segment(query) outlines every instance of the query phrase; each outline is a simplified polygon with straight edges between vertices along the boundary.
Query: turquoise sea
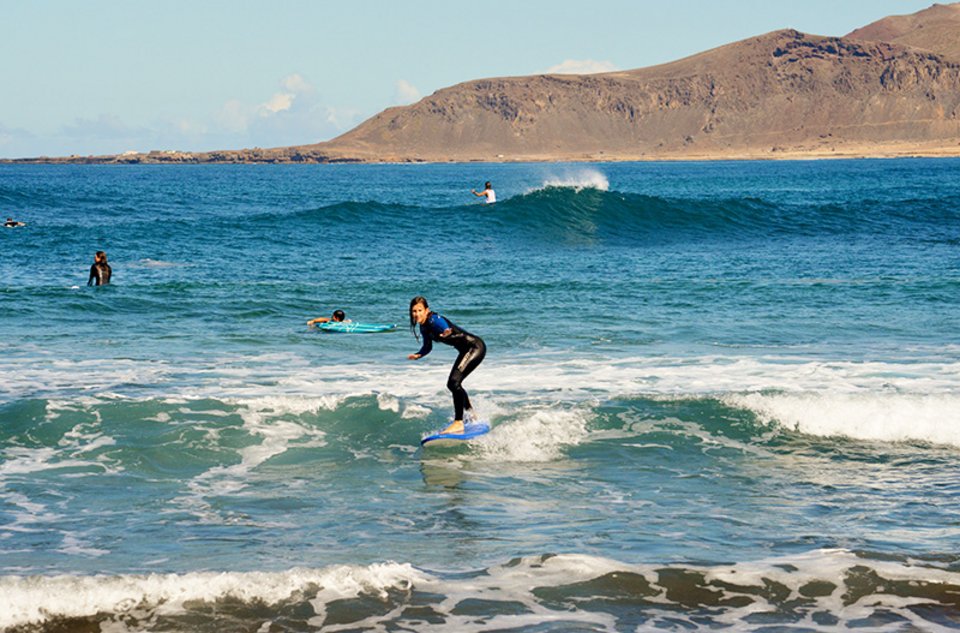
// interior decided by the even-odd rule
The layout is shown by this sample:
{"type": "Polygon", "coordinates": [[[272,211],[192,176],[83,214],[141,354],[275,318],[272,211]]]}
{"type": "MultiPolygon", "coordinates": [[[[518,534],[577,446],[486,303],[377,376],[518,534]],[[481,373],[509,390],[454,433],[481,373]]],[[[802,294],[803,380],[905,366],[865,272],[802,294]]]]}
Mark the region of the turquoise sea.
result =
{"type": "Polygon", "coordinates": [[[960,159],[708,163],[197,166],[0,166],[0,214],[28,223],[0,234],[0,631],[536,631],[940,631],[960,628],[960,159]],[[407,305],[414,295],[487,343],[487,360],[463,383],[493,431],[465,448],[420,451],[420,436],[445,424],[453,412],[445,381],[456,352],[442,344],[417,363],[406,360],[420,346],[408,327],[407,305]],[[319,332],[305,322],[340,308],[356,321],[398,323],[391,333],[354,335],[319,332]],[[114,272],[111,286],[85,286],[96,250],[106,251],[114,272]],[[488,207],[469,194],[491,179],[500,201],[488,207]]]}

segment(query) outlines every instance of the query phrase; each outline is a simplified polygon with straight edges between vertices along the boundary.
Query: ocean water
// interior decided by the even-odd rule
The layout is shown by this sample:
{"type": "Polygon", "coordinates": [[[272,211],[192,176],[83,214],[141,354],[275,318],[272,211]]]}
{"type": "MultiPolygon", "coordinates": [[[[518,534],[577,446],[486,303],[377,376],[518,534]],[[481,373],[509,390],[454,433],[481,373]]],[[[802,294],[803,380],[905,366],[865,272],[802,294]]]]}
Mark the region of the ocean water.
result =
{"type": "Polygon", "coordinates": [[[88,166],[0,166],[0,213],[28,223],[0,233],[0,627],[13,631],[613,631],[719,629],[769,631],[935,631],[960,629],[960,160],[904,160],[520,165],[88,166]],[[470,445],[449,450],[418,450],[420,436],[445,424],[453,412],[445,380],[456,353],[443,345],[417,363],[405,359],[420,346],[406,325],[413,295],[487,342],[487,360],[463,383],[493,431],[470,445]],[[304,323],[340,307],[355,321],[398,323],[394,332],[359,335],[322,333],[304,323]],[[106,250],[114,272],[110,287],[85,286],[94,251],[106,250]],[[468,192],[492,179],[501,202],[485,207],[468,192]]]}

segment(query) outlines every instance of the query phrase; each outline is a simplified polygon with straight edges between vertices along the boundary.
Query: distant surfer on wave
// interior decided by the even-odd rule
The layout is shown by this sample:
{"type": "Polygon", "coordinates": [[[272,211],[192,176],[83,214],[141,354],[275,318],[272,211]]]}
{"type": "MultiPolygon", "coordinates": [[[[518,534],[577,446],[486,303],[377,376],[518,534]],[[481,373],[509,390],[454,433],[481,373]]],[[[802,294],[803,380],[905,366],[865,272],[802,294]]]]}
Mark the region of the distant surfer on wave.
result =
{"type": "Polygon", "coordinates": [[[109,284],[112,274],[112,270],[110,266],[107,262],[107,257],[105,251],[97,251],[95,254],[95,260],[90,270],[90,274],[87,286],[93,285],[100,286],[109,284]]]}
{"type": "Polygon", "coordinates": [[[349,322],[351,321],[345,318],[345,314],[343,310],[338,309],[333,312],[331,317],[320,317],[306,321],[308,326],[312,326],[318,323],[324,323],[332,321],[335,322],[349,322]]]}
{"type": "Polygon", "coordinates": [[[409,311],[411,328],[416,336],[417,324],[423,340],[421,349],[416,353],[408,356],[408,360],[417,360],[431,352],[434,340],[457,348],[458,355],[449,375],[447,385],[453,396],[455,415],[454,421],[440,433],[464,433],[464,413],[472,413],[472,407],[467,393],[462,386],[462,381],[477,368],[484,358],[486,351],[485,343],[481,338],[463,330],[442,316],[430,311],[426,298],[418,296],[411,299],[409,311]]]}
{"type": "Polygon", "coordinates": [[[26,225],[24,222],[17,221],[12,218],[8,217],[4,223],[4,227],[9,228],[21,227],[26,225]]]}
{"type": "Polygon", "coordinates": [[[492,182],[487,181],[484,186],[484,191],[478,192],[472,188],[471,191],[475,196],[482,197],[486,197],[486,204],[491,204],[496,202],[496,195],[491,183],[492,182]]]}

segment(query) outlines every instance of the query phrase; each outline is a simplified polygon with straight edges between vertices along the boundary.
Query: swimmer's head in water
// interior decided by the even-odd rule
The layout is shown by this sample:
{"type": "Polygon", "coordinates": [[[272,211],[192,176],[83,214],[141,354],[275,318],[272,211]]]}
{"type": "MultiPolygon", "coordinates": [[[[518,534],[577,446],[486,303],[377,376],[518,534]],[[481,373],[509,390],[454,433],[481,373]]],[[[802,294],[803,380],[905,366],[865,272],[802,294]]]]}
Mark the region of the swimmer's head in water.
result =
{"type": "Polygon", "coordinates": [[[95,255],[95,262],[100,263],[107,263],[107,257],[105,252],[103,251],[97,251],[95,255]]]}
{"type": "Polygon", "coordinates": [[[343,310],[338,309],[333,312],[332,316],[332,320],[336,322],[341,322],[345,320],[345,314],[343,310]]]}
{"type": "Polygon", "coordinates": [[[422,296],[416,296],[411,300],[409,312],[410,320],[410,326],[416,337],[416,331],[415,326],[425,322],[429,313],[429,306],[426,298],[422,296]]]}
{"type": "Polygon", "coordinates": [[[485,189],[492,189],[492,185],[491,182],[487,181],[485,184],[485,189]]]}

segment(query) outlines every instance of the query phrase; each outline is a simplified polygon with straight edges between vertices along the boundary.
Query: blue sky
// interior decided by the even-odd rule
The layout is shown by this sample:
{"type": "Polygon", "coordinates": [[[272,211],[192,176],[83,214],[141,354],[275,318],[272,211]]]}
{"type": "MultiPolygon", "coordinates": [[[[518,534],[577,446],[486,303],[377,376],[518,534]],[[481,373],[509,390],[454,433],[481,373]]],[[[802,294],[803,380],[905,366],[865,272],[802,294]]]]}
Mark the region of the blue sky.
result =
{"type": "Polygon", "coordinates": [[[930,6],[930,0],[805,0],[798,2],[759,0],[579,0],[487,0],[481,3],[452,0],[275,0],[270,2],[201,0],[0,0],[0,157],[117,153],[126,151],[231,149],[305,144],[333,138],[388,106],[410,103],[441,88],[476,78],[574,70],[623,70],[659,64],[775,29],[790,28],[821,35],[841,35],[887,15],[912,13],[930,6]]]}

